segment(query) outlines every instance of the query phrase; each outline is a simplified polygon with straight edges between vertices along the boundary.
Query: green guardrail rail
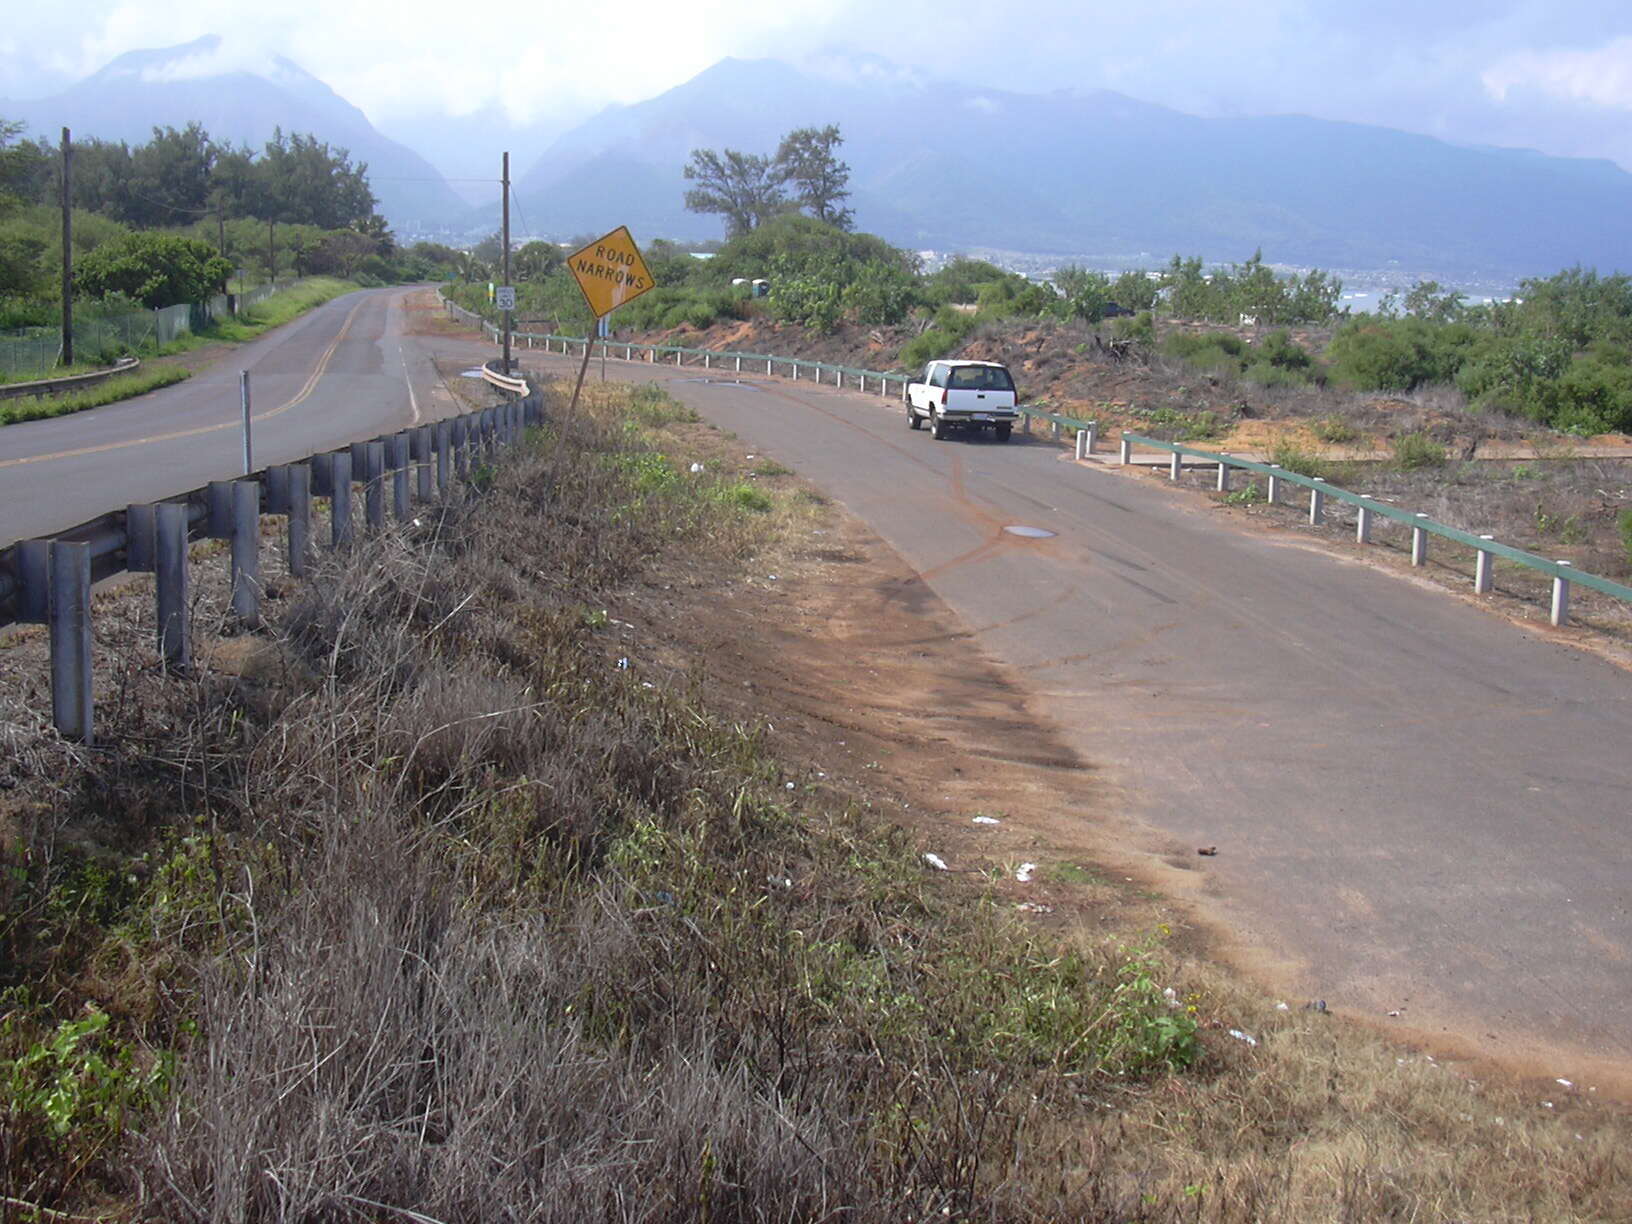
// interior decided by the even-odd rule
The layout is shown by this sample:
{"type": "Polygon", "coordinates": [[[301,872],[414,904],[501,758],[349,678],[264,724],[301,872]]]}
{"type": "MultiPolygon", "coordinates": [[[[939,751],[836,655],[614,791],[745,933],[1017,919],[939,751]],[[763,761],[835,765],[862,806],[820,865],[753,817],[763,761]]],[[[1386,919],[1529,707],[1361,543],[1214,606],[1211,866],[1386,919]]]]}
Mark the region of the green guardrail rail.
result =
{"type": "Polygon", "coordinates": [[[1303,476],[1278,466],[1126,432],[1122,434],[1123,443],[1190,457],[1206,465],[1221,464],[1284,481],[1424,532],[1530,568],[1562,582],[1579,585],[1622,600],[1632,601],[1632,588],[1608,579],[1495,540],[1443,524],[1423,514],[1402,509],[1379,499],[1335,486],[1321,478],[1303,476]]]}

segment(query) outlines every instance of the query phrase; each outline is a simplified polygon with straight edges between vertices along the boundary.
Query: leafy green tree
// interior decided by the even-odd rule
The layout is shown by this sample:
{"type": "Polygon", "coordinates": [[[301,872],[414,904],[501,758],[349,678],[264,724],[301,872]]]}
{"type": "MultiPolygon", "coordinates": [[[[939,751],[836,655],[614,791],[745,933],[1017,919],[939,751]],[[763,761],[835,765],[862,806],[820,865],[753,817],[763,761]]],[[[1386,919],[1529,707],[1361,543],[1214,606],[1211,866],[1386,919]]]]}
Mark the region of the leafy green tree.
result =
{"type": "Polygon", "coordinates": [[[256,196],[250,212],[260,217],[330,229],[345,228],[372,215],[376,201],[367,184],[366,162],[353,167],[346,149],[334,149],[310,135],[292,134],[286,137],[279,127],[255,165],[256,196]]]}
{"type": "Polygon", "coordinates": [[[152,309],[188,302],[199,302],[223,290],[232,266],[201,240],[148,232],[136,232],[103,244],[80,260],[76,269],[76,283],[88,296],[101,297],[118,292],[152,309]]]}
{"type": "Polygon", "coordinates": [[[27,298],[43,292],[49,282],[45,256],[47,244],[44,238],[27,227],[0,221],[0,298],[8,297],[27,298]]]}
{"type": "Polygon", "coordinates": [[[542,281],[564,265],[564,255],[561,249],[552,242],[534,241],[523,245],[512,255],[512,272],[518,281],[542,281]]]}
{"type": "Polygon", "coordinates": [[[793,200],[818,220],[841,229],[849,229],[853,222],[853,212],[841,203],[851,195],[848,189],[849,166],[838,159],[835,151],[844,141],[837,124],[822,128],[803,128],[794,130],[783,137],[774,160],[774,172],[782,183],[793,186],[793,200]]]}
{"type": "Polygon", "coordinates": [[[698,184],[685,192],[685,206],[689,211],[722,216],[729,239],[750,232],[771,218],[788,210],[789,202],[782,190],[782,181],[774,158],[727,149],[720,153],[704,149],[694,150],[683,172],[685,180],[698,184]]]}
{"type": "Polygon", "coordinates": [[[1418,281],[1403,299],[1404,314],[1438,323],[1450,323],[1461,317],[1465,308],[1465,295],[1459,291],[1447,290],[1436,281],[1418,281]]]}
{"type": "Polygon", "coordinates": [[[1078,319],[1091,324],[1097,324],[1103,320],[1113,300],[1113,286],[1109,276],[1071,264],[1059,269],[1053,278],[1062,298],[1060,305],[1066,317],[1078,319]]]}
{"type": "Polygon", "coordinates": [[[42,145],[22,139],[25,129],[22,123],[0,118],[0,216],[26,203],[39,202],[41,185],[48,175],[49,156],[42,145]]]}
{"type": "Polygon", "coordinates": [[[210,211],[208,202],[216,151],[203,127],[195,121],[180,131],[172,127],[154,127],[152,139],[130,152],[126,221],[142,227],[168,227],[183,224],[210,211]]]}

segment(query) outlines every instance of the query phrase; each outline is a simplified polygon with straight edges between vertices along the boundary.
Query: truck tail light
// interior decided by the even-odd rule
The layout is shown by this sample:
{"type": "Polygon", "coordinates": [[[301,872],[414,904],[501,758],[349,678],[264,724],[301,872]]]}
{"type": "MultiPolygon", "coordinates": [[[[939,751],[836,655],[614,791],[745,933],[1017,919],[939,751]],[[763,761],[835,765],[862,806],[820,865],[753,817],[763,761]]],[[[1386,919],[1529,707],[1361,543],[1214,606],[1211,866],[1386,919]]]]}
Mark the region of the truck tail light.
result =
{"type": "Polygon", "coordinates": [[[943,387],[940,399],[940,404],[943,408],[947,404],[949,397],[949,390],[943,387]]]}

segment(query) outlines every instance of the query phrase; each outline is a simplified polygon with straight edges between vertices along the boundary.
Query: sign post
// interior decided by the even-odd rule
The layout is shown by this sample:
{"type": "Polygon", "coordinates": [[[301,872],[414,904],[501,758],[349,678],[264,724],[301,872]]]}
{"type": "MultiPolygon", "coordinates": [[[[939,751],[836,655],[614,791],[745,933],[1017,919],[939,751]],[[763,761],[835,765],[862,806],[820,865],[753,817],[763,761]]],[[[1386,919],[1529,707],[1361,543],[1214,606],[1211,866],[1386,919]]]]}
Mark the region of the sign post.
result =
{"type": "Polygon", "coordinates": [[[617,307],[645,293],[654,287],[653,279],[627,227],[623,226],[584,246],[567,257],[567,265],[578,284],[595,320],[594,333],[586,338],[583,358],[568,414],[569,419],[576,409],[595,340],[600,334],[603,321],[617,307]]]}

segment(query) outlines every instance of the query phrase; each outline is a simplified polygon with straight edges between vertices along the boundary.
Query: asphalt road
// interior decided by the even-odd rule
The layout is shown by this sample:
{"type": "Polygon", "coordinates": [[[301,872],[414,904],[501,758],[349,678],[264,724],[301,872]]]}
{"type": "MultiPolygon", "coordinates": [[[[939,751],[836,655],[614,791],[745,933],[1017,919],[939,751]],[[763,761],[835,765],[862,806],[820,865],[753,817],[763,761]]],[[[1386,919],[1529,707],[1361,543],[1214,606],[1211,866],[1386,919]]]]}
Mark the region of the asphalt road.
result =
{"type": "Polygon", "coordinates": [[[1017,669],[1095,772],[1083,819],[1103,819],[1105,794],[1115,795],[1152,858],[1205,873],[1205,902],[1243,941],[1265,952],[1277,983],[1343,1011],[1514,1058],[1557,1076],[1613,1075],[1632,1055],[1628,850],[1632,847],[1632,676],[1595,657],[1481,611],[1439,590],[1230,521],[1194,495],[1071,460],[1054,444],[932,439],[906,430],[903,411],[876,398],[782,382],[739,385],[612,363],[612,376],[660,380],[712,422],[809,478],[877,530],[974,632],[986,651],[1017,669]],[[1039,541],[1004,531],[1017,524],[1057,533],[1039,541]],[[1218,857],[1197,860],[1196,847],[1217,844],[1218,857]]]}
{"type": "Polygon", "coordinates": [[[257,469],[432,418],[439,379],[429,360],[433,343],[404,335],[402,303],[410,289],[384,289],[347,294],[244,346],[229,360],[177,385],[89,412],[0,428],[0,548],[22,539],[58,531],[134,502],[150,501],[242,473],[239,371],[251,374],[253,460],[257,469]]]}
{"type": "MultiPolygon", "coordinates": [[[[819,484],[887,540],[996,658],[1017,669],[1081,755],[1101,768],[1085,777],[1083,820],[1110,823],[1152,857],[1205,873],[1204,904],[1248,945],[1265,950],[1277,982],[1333,1008],[1523,1057],[1571,1079],[1632,1061],[1632,950],[1628,880],[1632,675],[1436,590],[1231,522],[1188,493],[1073,462],[1048,443],[934,440],[906,429],[900,408],[871,397],[779,381],[728,382],[612,361],[612,377],[660,381],[712,421],[819,484]],[[1056,533],[1038,541],[1004,531],[1018,524],[1056,533]],[[1196,861],[1194,847],[1215,844],[1219,857],[1196,861]]],[[[486,345],[403,335],[401,289],[344,297],[239,351],[227,365],[147,397],[64,419],[0,428],[0,545],[239,471],[237,370],[252,371],[258,467],[435,416],[433,353],[476,359],[486,345]]],[[[575,363],[530,354],[528,362],[575,374],[575,363]]]]}

